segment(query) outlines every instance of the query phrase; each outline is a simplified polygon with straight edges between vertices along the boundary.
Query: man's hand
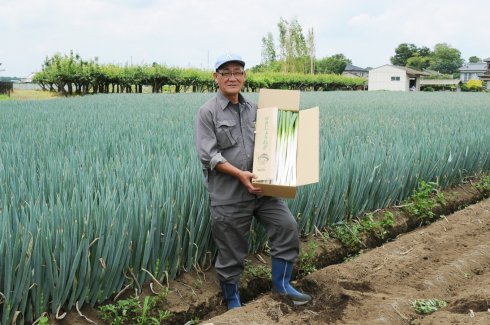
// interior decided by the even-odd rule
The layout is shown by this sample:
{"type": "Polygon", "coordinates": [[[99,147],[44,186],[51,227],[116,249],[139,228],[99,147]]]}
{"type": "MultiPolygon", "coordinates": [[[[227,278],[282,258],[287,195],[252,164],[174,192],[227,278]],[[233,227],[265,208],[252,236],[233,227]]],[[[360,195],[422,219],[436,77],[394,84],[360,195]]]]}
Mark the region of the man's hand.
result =
{"type": "Polygon", "coordinates": [[[247,189],[251,194],[261,194],[262,190],[258,187],[255,187],[252,182],[252,178],[256,178],[256,175],[251,172],[241,170],[231,164],[227,162],[217,164],[215,168],[220,172],[226,173],[235,177],[240,180],[240,181],[247,189]]]}
{"type": "Polygon", "coordinates": [[[248,190],[250,193],[255,194],[260,194],[262,191],[262,189],[258,187],[255,187],[252,182],[252,179],[256,178],[256,175],[248,171],[242,171],[240,170],[236,176],[248,190]]]}

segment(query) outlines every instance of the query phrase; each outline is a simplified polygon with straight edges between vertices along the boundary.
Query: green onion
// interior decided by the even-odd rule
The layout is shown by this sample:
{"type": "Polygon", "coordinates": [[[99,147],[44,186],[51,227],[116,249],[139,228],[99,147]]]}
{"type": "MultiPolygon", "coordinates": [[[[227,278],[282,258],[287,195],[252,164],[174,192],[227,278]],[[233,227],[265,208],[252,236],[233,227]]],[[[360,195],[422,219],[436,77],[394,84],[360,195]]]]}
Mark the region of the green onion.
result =
{"type": "Polygon", "coordinates": [[[296,162],[298,122],[298,112],[279,110],[278,119],[278,124],[276,148],[276,174],[275,178],[272,182],[272,184],[286,185],[296,185],[296,162]]]}

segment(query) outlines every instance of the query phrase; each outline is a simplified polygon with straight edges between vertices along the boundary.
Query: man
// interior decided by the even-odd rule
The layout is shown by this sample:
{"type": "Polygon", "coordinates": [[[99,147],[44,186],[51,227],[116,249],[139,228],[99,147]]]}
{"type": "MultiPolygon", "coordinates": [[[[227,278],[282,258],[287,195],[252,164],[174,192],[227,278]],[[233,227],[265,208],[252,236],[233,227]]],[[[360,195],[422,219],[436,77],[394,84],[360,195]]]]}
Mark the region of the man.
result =
{"type": "Polygon", "coordinates": [[[297,224],[285,202],[279,199],[261,195],[261,190],[250,181],[256,176],[252,173],[252,166],[254,146],[254,136],[257,105],[246,100],[240,93],[246,78],[245,63],[238,54],[226,54],[217,59],[213,76],[218,88],[216,95],[199,109],[196,120],[196,145],[198,154],[201,161],[211,204],[211,218],[213,239],[219,251],[214,266],[229,310],[241,306],[238,283],[244,268],[244,259],[248,251],[248,239],[253,216],[266,228],[271,246],[273,287],[279,293],[287,296],[296,304],[304,304],[311,300],[310,296],[299,292],[290,285],[293,264],[299,252],[299,241],[297,224]]]}

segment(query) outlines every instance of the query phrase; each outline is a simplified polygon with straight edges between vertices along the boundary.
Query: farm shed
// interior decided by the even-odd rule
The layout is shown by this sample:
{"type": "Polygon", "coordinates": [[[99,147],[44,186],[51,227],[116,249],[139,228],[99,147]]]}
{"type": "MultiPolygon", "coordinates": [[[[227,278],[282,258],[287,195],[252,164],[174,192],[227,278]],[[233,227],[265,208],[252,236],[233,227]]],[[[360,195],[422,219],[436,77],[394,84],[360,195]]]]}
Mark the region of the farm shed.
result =
{"type": "Polygon", "coordinates": [[[412,89],[416,90],[420,90],[420,78],[423,76],[428,76],[428,73],[404,67],[392,65],[385,65],[372,69],[369,71],[368,84],[368,91],[379,90],[402,91],[408,91],[412,89]]]}
{"type": "Polygon", "coordinates": [[[420,85],[421,89],[425,87],[432,87],[437,90],[452,90],[461,91],[461,84],[462,84],[461,80],[457,79],[423,79],[421,80],[420,81],[420,85]]]}

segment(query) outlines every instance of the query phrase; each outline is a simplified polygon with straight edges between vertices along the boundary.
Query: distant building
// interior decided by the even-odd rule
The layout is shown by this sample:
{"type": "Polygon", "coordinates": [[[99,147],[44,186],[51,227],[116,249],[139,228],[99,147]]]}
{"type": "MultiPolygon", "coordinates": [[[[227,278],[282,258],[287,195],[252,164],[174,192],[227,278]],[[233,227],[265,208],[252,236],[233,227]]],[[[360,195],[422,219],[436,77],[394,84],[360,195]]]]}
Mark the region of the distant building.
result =
{"type": "Polygon", "coordinates": [[[362,77],[367,78],[370,70],[362,68],[349,64],[348,64],[344,70],[342,74],[342,75],[346,76],[357,77],[362,77]]]}
{"type": "Polygon", "coordinates": [[[475,63],[469,63],[463,66],[459,69],[460,73],[460,79],[462,82],[466,82],[469,80],[480,80],[480,76],[484,74],[487,71],[488,67],[488,61],[490,61],[490,57],[484,61],[479,62],[475,63]]]}
{"type": "Polygon", "coordinates": [[[479,79],[485,82],[486,82],[486,86],[487,90],[490,90],[490,57],[482,61],[486,63],[486,69],[479,77],[479,79]]]}
{"type": "Polygon", "coordinates": [[[33,82],[33,78],[35,75],[35,73],[31,73],[31,74],[24,78],[20,79],[20,82],[23,83],[31,83],[33,82]]]}
{"type": "Polygon", "coordinates": [[[392,65],[387,64],[370,70],[368,78],[368,91],[379,90],[402,91],[420,90],[420,80],[422,76],[428,76],[428,73],[405,67],[392,65]]]}

